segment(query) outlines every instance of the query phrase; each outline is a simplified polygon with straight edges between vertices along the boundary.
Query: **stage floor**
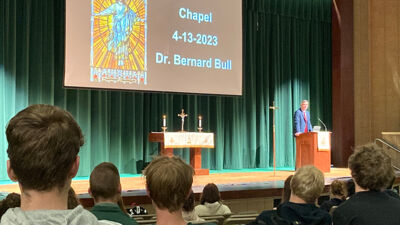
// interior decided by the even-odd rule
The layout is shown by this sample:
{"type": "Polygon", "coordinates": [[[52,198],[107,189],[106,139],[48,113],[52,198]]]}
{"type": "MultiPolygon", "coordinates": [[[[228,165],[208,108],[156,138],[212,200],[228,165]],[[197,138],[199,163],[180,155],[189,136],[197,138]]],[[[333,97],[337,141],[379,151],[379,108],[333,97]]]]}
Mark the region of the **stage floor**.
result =
{"type": "MultiPolygon", "coordinates": [[[[293,171],[276,171],[274,176],[274,172],[268,171],[268,172],[259,170],[251,172],[237,170],[237,172],[215,172],[211,171],[210,175],[204,175],[194,176],[193,189],[194,193],[200,193],[205,185],[209,183],[213,183],[217,184],[221,192],[240,191],[262,189],[282,189],[285,178],[295,172],[293,171]]],[[[123,196],[145,196],[145,177],[138,175],[133,177],[121,177],[121,183],[123,190],[123,196]]],[[[77,178],[72,181],[72,186],[80,198],[88,198],[88,189],[89,185],[88,178],[77,178]]],[[[346,168],[332,168],[330,173],[325,173],[325,184],[330,185],[331,181],[335,179],[346,178],[350,178],[350,171],[346,168]]],[[[20,191],[17,183],[12,183],[10,184],[6,184],[0,185],[0,192],[15,192],[19,193],[20,191]]]]}

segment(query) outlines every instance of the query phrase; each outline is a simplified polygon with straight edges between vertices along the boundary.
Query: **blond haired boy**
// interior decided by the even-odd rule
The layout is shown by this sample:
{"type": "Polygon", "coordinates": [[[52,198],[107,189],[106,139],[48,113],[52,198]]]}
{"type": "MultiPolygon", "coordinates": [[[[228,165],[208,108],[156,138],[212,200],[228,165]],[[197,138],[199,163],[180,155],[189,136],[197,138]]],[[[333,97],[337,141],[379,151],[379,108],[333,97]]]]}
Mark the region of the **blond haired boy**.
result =
{"type": "Polygon", "coordinates": [[[319,225],[331,225],[331,219],[330,214],[314,205],[324,188],[324,174],[314,166],[305,166],[298,169],[295,173],[291,181],[291,195],[289,201],[283,203],[278,206],[277,210],[271,210],[262,212],[256,219],[255,221],[249,224],[279,224],[279,221],[284,221],[288,223],[308,224],[319,225]]]}

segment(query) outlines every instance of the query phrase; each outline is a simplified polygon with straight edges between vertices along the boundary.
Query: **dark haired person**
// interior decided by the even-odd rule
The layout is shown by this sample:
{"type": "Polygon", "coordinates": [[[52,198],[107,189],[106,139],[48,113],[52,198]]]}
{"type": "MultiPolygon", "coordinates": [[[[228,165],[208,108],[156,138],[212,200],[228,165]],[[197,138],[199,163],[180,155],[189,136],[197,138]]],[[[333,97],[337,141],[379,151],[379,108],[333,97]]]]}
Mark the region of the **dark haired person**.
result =
{"type": "Polygon", "coordinates": [[[193,175],[194,171],[193,168],[178,157],[174,156],[170,157],[166,156],[161,156],[156,158],[147,166],[143,172],[143,174],[146,178],[146,187],[148,195],[151,199],[156,210],[157,220],[156,225],[187,225],[188,223],[182,218],[182,208],[191,190],[193,179],[193,175]]]}
{"type": "Polygon", "coordinates": [[[289,201],[290,200],[291,194],[290,183],[293,176],[294,175],[289,175],[286,179],[284,183],[284,187],[283,187],[281,203],[284,203],[289,201]]]}
{"type": "Polygon", "coordinates": [[[129,216],[126,212],[122,211],[118,203],[122,205],[120,176],[118,170],[114,164],[107,162],[103,162],[96,166],[91,173],[89,182],[90,186],[88,192],[94,198],[95,205],[90,211],[100,220],[105,220],[112,221],[120,223],[124,225],[137,225],[136,221],[129,216]]]}
{"type": "Polygon", "coordinates": [[[80,205],[79,201],[73,188],[71,187],[68,192],[68,204],[67,208],[69,209],[73,209],[79,205],[80,205]]]}
{"type": "Polygon", "coordinates": [[[335,180],[331,183],[330,188],[330,200],[326,201],[321,204],[320,208],[326,210],[327,212],[331,212],[330,211],[333,206],[338,206],[346,200],[347,193],[346,192],[346,185],[344,181],[339,180],[335,180]]]}
{"type": "Polygon", "coordinates": [[[393,189],[393,186],[396,178],[394,176],[392,180],[390,183],[384,191],[384,192],[390,196],[395,198],[400,199],[399,192],[398,194],[397,190],[393,189]]]}
{"type": "Polygon", "coordinates": [[[372,144],[357,147],[354,152],[350,157],[348,163],[355,185],[356,193],[349,199],[340,205],[333,213],[333,225],[340,225],[344,224],[353,225],[375,225],[379,224],[386,225],[400,225],[400,200],[392,197],[383,192],[389,185],[393,179],[394,173],[391,164],[391,159],[385,154],[379,146],[372,144]]]}
{"type": "Polygon", "coordinates": [[[7,195],[6,198],[1,201],[0,202],[0,218],[3,216],[6,211],[10,208],[20,207],[21,203],[21,201],[20,194],[16,193],[11,193],[7,195]]]}
{"type": "Polygon", "coordinates": [[[346,199],[347,199],[354,195],[355,193],[355,187],[354,180],[352,179],[348,179],[346,182],[346,183],[345,187],[346,185],[347,194],[346,199]]]}
{"type": "Polygon", "coordinates": [[[201,197],[200,202],[201,204],[195,207],[195,212],[200,216],[222,215],[228,214],[232,213],[228,206],[222,204],[221,200],[220,193],[217,186],[213,183],[208,183],[204,188],[201,197]]]}
{"type": "Polygon", "coordinates": [[[13,208],[8,210],[1,219],[1,224],[98,224],[96,217],[88,211],[79,206],[71,210],[67,210],[68,192],[72,179],[77,173],[79,166],[79,151],[84,142],[83,136],[80,128],[70,113],[57,107],[49,105],[32,105],[21,111],[9,121],[6,131],[8,146],[7,152],[9,159],[7,162],[7,172],[11,180],[18,182],[21,192],[21,207],[13,208]]]}
{"type": "Polygon", "coordinates": [[[198,222],[205,221],[205,220],[199,217],[194,210],[195,198],[193,191],[191,191],[188,198],[187,199],[184,204],[182,210],[182,215],[185,221],[188,222],[198,222]]]}

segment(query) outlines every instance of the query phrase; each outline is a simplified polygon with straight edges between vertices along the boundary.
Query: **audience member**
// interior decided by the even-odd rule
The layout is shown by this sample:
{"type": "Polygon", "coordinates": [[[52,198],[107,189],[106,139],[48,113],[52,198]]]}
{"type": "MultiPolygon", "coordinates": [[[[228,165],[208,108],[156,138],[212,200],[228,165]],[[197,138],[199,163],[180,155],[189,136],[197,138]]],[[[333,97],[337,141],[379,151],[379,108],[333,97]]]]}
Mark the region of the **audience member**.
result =
{"type": "Polygon", "coordinates": [[[389,186],[388,184],[388,187],[383,191],[390,196],[395,198],[400,199],[399,192],[398,194],[397,190],[393,189],[393,185],[395,181],[395,177],[393,177],[392,181],[391,181],[389,186]]]}
{"type": "Polygon", "coordinates": [[[288,202],[290,198],[291,194],[290,185],[291,180],[293,176],[294,175],[291,175],[287,177],[284,183],[284,187],[283,187],[281,203],[288,202]]]}
{"type": "Polygon", "coordinates": [[[118,170],[114,164],[107,162],[103,162],[96,166],[93,170],[90,176],[89,184],[90,186],[88,192],[94,198],[95,205],[90,211],[100,220],[105,220],[117,222],[126,225],[137,225],[136,221],[129,216],[124,209],[122,200],[121,195],[121,189],[120,176],[118,170]]]}
{"type": "Polygon", "coordinates": [[[290,185],[291,189],[291,194],[289,202],[281,203],[276,210],[263,211],[251,224],[276,224],[282,221],[287,224],[303,224],[326,225],[331,224],[331,218],[329,213],[317,207],[315,203],[322,192],[324,188],[324,174],[314,166],[306,166],[298,169],[292,178],[290,185]]]}
{"type": "Polygon", "coordinates": [[[201,196],[200,203],[202,204],[195,206],[195,211],[199,216],[203,216],[222,215],[228,214],[232,213],[228,206],[222,204],[221,200],[220,193],[217,186],[213,183],[208,183],[204,188],[201,196]]]}
{"type": "Polygon", "coordinates": [[[182,208],[190,193],[193,180],[193,175],[194,171],[192,167],[188,165],[178,157],[174,156],[170,157],[165,156],[161,156],[154,159],[146,168],[143,173],[146,178],[146,186],[148,195],[152,199],[156,212],[157,220],[156,225],[186,225],[186,223],[182,216],[182,208]]]}
{"type": "Polygon", "coordinates": [[[353,225],[374,225],[378,224],[393,225],[400,223],[400,200],[389,196],[382,191],[390,184],[394,176],[394,172],[391,166],[391,161],[389,157],[383,153],[381,148],[373,144],[357,147],[354,152],[350,157],[348,162],[355,185],[356,194],[339,206],[333,213],[333,224],[338,225],[346,224],[353,225]]]}
{"type": "Polygon", "coordinates": [[[5,199],[3,199],[0,203],[0,219],[6,211],[10,208],[13,208],[20,207],[21,203],[21,201],[20,194],[16,193],[11,193],[7,195],[5,199]]]}
{"type": "Polygon", "coordinates": [[[195,200],[193,191],[191,189],[189,196],[185,202],[183,206],[182,215],[185,221],[188,222],[196,222],[205,221],[205,220],[199,217],[196,213],[194,209],[195,200]]]}
{"type": "Polygon", "coordinates": [[[346,186],[347,194],[346,199],[348,199],[355,194],[355,185],[353,179],[348,179],[346,182],[346,186]]]}
{"type": "Polygon", "coordinates": [[[73,188],[71,186],[68,192],[68,204],[67,208],[69,209],[73,209],[79,205],[80,205],[79,201],[73,188]]]}
{"type": "Polygon", "coordinates": [[[7,172],[11,180],[18,181],[21,192],[21,207],[12,208],[5,213],[1,219],[1,224],[50,224],[49,220],[53,224],[98,224],[96,217],[88,211],[79,206],[71,210],[67,210],[68,192],[72,179],[77,173],[79,166],[79,158],[78,153],[84,142],[83,136],[80,128],[70,113],[57,107],[49,105],[32,105],[21,111],[9,121],[6,131],[8,146],[7,152],[9,159],[7,162],[7,172]]]}
{"type": "Polygon", "coordinates": [[[330,188],[330,200],[328,201],[323,202],[323,203],[320,207],[320,208],[325,210],[328,212],[330,212],[330,210],[333,206],[337,206],[344,202],[346,199],[347,194],[346,191],[345,182],[340,180],[335,180],[331,183],[330,188]]]}

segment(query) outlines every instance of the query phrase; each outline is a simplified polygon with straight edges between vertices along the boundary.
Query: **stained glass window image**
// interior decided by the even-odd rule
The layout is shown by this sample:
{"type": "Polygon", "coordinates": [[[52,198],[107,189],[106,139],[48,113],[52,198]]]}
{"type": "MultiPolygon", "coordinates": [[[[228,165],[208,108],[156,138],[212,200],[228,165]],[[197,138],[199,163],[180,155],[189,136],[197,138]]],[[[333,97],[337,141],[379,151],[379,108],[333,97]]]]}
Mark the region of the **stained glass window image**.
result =
{"type": "Polygon", "coordinates": [[[147,0],[92,0],[91,11],[92,9],[91,24],[91,82],[107,82],[135,84],[147,84],[147,78],[146,40],[147,32],[147,0]]]}

